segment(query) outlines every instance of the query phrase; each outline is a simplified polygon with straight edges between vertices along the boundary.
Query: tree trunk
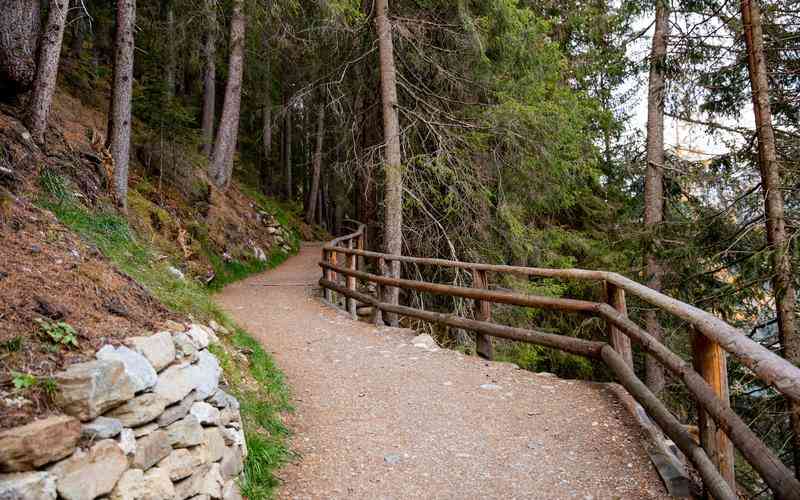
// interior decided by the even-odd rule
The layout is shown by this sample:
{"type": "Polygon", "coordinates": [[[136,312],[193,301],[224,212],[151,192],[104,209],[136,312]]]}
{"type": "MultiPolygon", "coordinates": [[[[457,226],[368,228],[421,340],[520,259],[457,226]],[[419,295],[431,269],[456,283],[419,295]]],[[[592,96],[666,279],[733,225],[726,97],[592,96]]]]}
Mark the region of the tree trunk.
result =
{"type": "Polygon", "coordinates": [[[85,13],[81,0],[71,0],[71,9],[73,13],[71,22],[72,26],[72,37],[70,49],[73,58],[80,59],[82,55],[85,32],[85,13]]]}
{"type": "Polygon", "coordinates": [[[114,76],[112,94],[112,135],[110,139],[110,149],[114,164],[114,181],[116,200],[118,205],[123,212],[127,211],[127,199],[131,130],[131,107],[134,53],[134,31],[136,4],[134,0],[117,0],[116,27],[114,54],[114,76]]]}
{"type": "Polygon", "coordinates": [[[325,107],[324,103],[319,105],[317,120],[317,128],[315,150],[313,160],[313,170],[310,189],[308,199],[308,204],[305,219],[308,224],[314,224],[315,214],[318,201],[318,194],[322,164],[323,145],[324,135],[324,123],[325,107]]]}
{"type": "Polygon", "coordinates": [[[234,0],[231,21],[229,75],[226,88],[221,119],[214,147],[212,160],[209,174],[217,187],[224,188],[230,180],[232,169],[232,163],[237,141],[240,110],[242,78],[243,74],[244,55],[245,19],[243,12],[243,0],[234,0]]]}
{"type": "Polygon", "coordinates": [[[47,127],[47,119],[56,85],[61,48],[68,9],[68,0],[51,0],[49,9],[47,25],[40,42],[39,62],[34,84],[33,94],[30,106],[29,126],[32,137],[36,142],[43,143],[44,133],[47,127]]]}
{"type": "Polygon", "coordinates": [[[206,32],[203,50],[203,56],[205,60],[203,100],[201,123],[203,146],[203,153],[211,159],[214,139],[214,129],[216,86],[216,67],[215,63],[217,22],[216,17],[216,5],[215,0],[205,0],[205,5],[207,20],[206,32]]]}
{"type": "MultiPolygon", "coordinates": [[[[772,286],[774,291],[780,341],[784,358],[796,365],[800,364],[800,339],[797,334],[795,313],[796,299],[791,260],[791,243],[785,224],[783,195],[781,189],[780,167],[777,157],[769,96],[770,91],[765,57],[760,8],[757,1],[742,0],[740,4],[747,53],[748,69],[751,83],[753,108],[758,141],[758,158],[765,204],[767,238],[771,251],[773,270],[772,286]]],[[[793,439],[793,458],[796,476],[800,477],[800,402],[788,402],[793,439]]]]}
{"type": "MultiPolygon", "coordinates": [[[[661,291],[664,271],[655,251],[655,235],[664,217],[663,179],[664,171],[664,113],[665,67],[669,26],[669,12],[667,4],[661,0],[657,0],[655,26],[651,51],[649,75],[647,133],[647,163],[645,177],[644,210],[644,225],[652,237],[647,243],[644,252],[646,275],[646,284],[654,290],[661,291]]],[[[664,369],[653,357],[646,356],[646,381],[648,388],[658,396],[664,388],[664,369]]],[[[647,329],[656,339],[661,340],[663,336],[663,330],[658,320],[655,310],[649,310],[644,313],[647,329]]]]}
{"type": "Polygon", "coordinates": [[[177,35],[175,27],[174,2],[171,0],[167,0],[165,5],[166,11],[165,15],[166,21],[166,48],[167,56],[165,72],[165,89],[167,97],[172,98],[175,96],[176,90],[177,57],[176,52],[177,35]]]}
{"type": "Polygon", "coordinates": [[[266,91],[263,114],[262,135],[263,159],[261,167],[261,189],[264,194],[269,194],[269,187],[271,159],[272,133],[272,118],[271,109],[272,111],[271,97],[269,93],[269,88],[266,91]]]}
{"type": "Polygon", "coordinates": [[[14,96],[29,89],[34,80],[36,69],[36,50],[40,24],[40,2],[36,0],[4,0],[0,17],[0,93],[3,97],[14,96]]]}
{"type": "MultiPolygon", "coordinates": [[[[388,0],[377,0],[375,21],[378,33],[384,139],[385,143],[384,174],[385,189],[384,196],[384,249],[387,254],[402,255],[402,200],[403,178],[402,170],[399,121],[397,109],[398,105],[391,25],[388,17],[388,0]]],[[[385,287],[384,301],[396,305],[399,300],[399,289],[395,287],[385,287]]],[[[399,279],[400,273],[400,263],[394,260],[390,266],[390,275],[399,279]]],[[[386,315],[392,327],[397,325],[397,315],[386,315]]]]}
{"type": "Polygon", "coordinates": [[[287,200],[291,201],[293,196],[292,161],[292,135],[291,100],[289,100],[286,106],[284,120],[284,143],[285,181],[285,191],[287,200]]]}

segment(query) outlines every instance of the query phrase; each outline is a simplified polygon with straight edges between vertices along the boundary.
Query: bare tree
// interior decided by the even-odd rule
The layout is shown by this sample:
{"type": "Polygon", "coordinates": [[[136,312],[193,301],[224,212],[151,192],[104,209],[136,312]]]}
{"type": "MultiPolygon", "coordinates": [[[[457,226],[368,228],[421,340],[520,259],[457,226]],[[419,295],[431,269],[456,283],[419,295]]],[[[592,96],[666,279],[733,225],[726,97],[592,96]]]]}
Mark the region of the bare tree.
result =
{"type": "Polygon", "coordinates": [[[245,19],[243,11],[243,0],[234,0],[230,31],[230,49],[229,74],[225,94],[222,113],[209,169],[209,174],[216,186],[223,189],[230,180],[232,172],[232,165],[237,141],[240,111],[242,79],[243,75],[244,58],[245,19]]]}
{"type": "MultiPolygon", "coordinates": [[[[377,0],[375,20],[378,36],[384,138],[385,143],[384,162],[384,180],[385,184],[384,201],[384,249],[387,254],[402,255],[402,203],[403,177],[401,159],[400,132],[397,107],[398,103],[396,84],[396,74],[391,24],[388,18],[388,0],[377,0]]],[[[383,300],[392,304],[397,304],[399,299],[399,289],[395,287],[385,287],[385,295],[383,300]]],[[[390,276],[400,277],[400,263],[394,260],[390,265],[390,276]]],[[[396,316],[387,314],[387,318],[393,326],[398,322],[396,316]]]]}
{"type": "Polygon", "coordinates": [[[203,143],[203,153],[210,158],[213,151],[216,86],[216,67],[215,63],[216,51],[216,37],[217,25],[215,0],[205,0],[205,6],[207,19],[206,24],[206,31],[203,52],[203,56],[205,60],[204,75],[204,85],[201,123],[203,143]]]}
{"type": "Polygon", "coordinates": [[[15,95],[20,92],[27,90],[33,82],[36,69],[35,59],[40,19],[40,2],[36,0],[5,0],[2,5],[2,12],[0,16],[0,91],[5,95],[15,95]]]}
{"type": "Polygon", "coordinates": [[[47,125],[48,116],[57,80],[58,69],[66,19],[68,10],[68,0],[51,0],[49,8],[47,25],[40,41],[39,60],[30,107],[30,113],[28,119],[28,123],[32,137],[37,142],[42,142],[47,125]]]}
{"type": "Polygon", "coordinates": [[[114,164],[114,181],[116,200],[118,205],[123,211],[127,211],[128,174],[129,168],[132,112],[131,106],[134,56],[134,29],[136,10],[136,0],[117,0],[116,27],[114,55],[113,83],[109,122],[111,126],[109,138],[109,147],[114,164]]]}
{"type": "MultiPolygon", "coordinates": [[[[772,285],[774,293],[779,335],[784,357],[796,365],[800,364],[800,338],[798,338],[795,313],[796,297],[791,260],[791,240],[786,229],[784,203],[781,187],[781,169],[777,156],[770,101],[770,90],[765,55],[761,14],[758,1],[741,0],[740,5],[747,55],[748,70],[751,84],[753,108],[758,142],[758,160],[765,206],[767,238],[771,251],[773,271],[772,285]]],[[[800,403],[790,401],[789,406],[791,428],[793,433],[793,446],[795,473],[800,478],[800,403]]]]}
{"type": "Polygon", "coordinates": [[[313,170],[312,174],[311,187],[309,192],[308,203],[305,219],[308,224],[313,224],[318,201],[318,193],[320,181],[322,162],[324,131],[325,107],[324,103],[319,105],[317,120],[316,141],[313,162],[313,170]]]}
{"type": "MultiPolygon", "coordinates": [[[[650,57],[648,100],[645,185],[644,200],[644,224],[651,234],[655,233],[663,220],[664,212],[663,178],[664,174],[664,117],[665,69],[669,28],[669,10],[666,0],[656,0],[655,24],[650,57]]],[[[661,291],[664,271],[653,247],[655,243],[652,238],[645,247],[644,256],[646,272],[646,284],[654,290],[661,291]]],[[[656,395],[664,389],[664,369],[655,359],[648,355],[646,359],[646,381],[648,386],[656,395]]],[[[649,310],[644,314],[648,331],[657,339],[662,340],[663,330],[654,310],[649,310]]]]}

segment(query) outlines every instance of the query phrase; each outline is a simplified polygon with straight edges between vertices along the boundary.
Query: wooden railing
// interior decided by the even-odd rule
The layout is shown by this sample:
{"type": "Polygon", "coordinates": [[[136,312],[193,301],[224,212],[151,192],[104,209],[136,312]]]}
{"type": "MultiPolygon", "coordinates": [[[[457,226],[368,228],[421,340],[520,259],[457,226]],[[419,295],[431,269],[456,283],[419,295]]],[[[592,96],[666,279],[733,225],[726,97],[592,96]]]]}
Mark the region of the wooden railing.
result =
{"type": "Polygon", "coordinates": [[[341,294],[351,315],[355,318],[357,303],[372,306],[374,323],[383,324],[383,312],[474,331],[478,336],[478,353],[491,358],[491,336],[534,344],[603,361],[621,384],[692,463],[702,480],[706,491],[717,500],[737,498],[733,470],[733,445],[761,476],[777,499],[800,499],[800,483],[789,470],[730,407],[724,350],[734,356],[760,379],[773,386],[791,400],[800,401],[800,369],[750,339],[739,330],[707,312],[658,292],[616,273],[576,269],[551,269],[482,264],[384,254],[365,250],[365,227],[361,224],[355,232],[333,240],[322,248],[323,277],[319,281],[329,302],[337,302],[336,294],[341,294]],[[491,322],[491,303],[582,313],[603,319],[608,325],[610,344],[503,325],[491,322]],[[696,443],[686,428],[646,386],[633,371],[631,339],[683,382],[698,404],[700,416],[700,446],[696,443]],[[606,288],[606,303],[489,290],[488,273],[504,273],[529,276],[602,282],[606,288]],[[626,292],[683,320],[694,330],[693,353],[694,365],[688,363],[627,317],[626,292]],[[475,319],[382,302],[384,286],[475,300],[475,319]],[[386,276],[386,264],[393,261],[460,269],[473,273],[473,287],[463,287],[386,276]],[[358,265],[358,258],[374,261],[381,274],[371,274],[358,265]],[[357,288],[357,280],[377,285],[376,294],[364,293],[357,288]],[[338,255],[344,256],[347,265],[341,265],[338,255]]]}

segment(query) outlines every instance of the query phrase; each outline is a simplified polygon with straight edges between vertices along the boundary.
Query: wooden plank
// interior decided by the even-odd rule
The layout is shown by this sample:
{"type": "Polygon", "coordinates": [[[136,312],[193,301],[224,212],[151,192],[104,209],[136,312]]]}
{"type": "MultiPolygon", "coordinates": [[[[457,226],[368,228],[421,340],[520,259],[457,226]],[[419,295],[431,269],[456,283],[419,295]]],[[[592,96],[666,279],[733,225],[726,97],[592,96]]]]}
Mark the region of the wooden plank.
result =
{"type": "MultiPolygon", "coordinates": [[[[610,342],[613,348],[619,353],[632,370],[634,368],[631,344],[630,339],[620,331],[611,323],[607,321],[610,342]]],[[[628,316],[624,289],[605,281],[606,297],[606,302],[612,307],[626,317],[628,316]]]]}
{"type": "MultiPolygon", "coordinates": [[[[356,301],[351,297],[346,298],[347,308],[353,320],[357,320],[356,305],[356,301]]],[[[347,259],[348,269],[355,271],[356,267],[357,256],[353,254],[347,254],[347,259]]],[[[347,288],[353,291],[356,291],[356,278],[352,276],[348,275],[346,279],[347,288]]],[[[350,240],[347,245],[351,246],[354,244],[353,240],[350,240]]]]}
{"type": "MultiPolygon", "coordinates": [[[[476,353],[481,357],[488,360],[492,360],[494,356],[493,344],[490,337],[482,333],[476,332],[476,353]]],[[[486,322],[491,321],[491,301],[475,300],[474,304],[476,320],[486,322]]],[[[486,272],[481,270],[473,270],[473,287],[480,289],[488,289],[488,282],[486,272]]]]}
{"type": "MultiPolygon", "coordinates": [[[[324,298],[327,302],[332,303],[332,293],[330,289],[324,287],[324,298]]],[[[327,280],[332,281],[331,271],[325,267],[323,270],[323,277],[327,280]]],[[[323,249],[322,254],[323,252],[323,261],[328,263],[330,256],[330,252],[323,249]]]]}
{"type": "MultiPolygon", "coordinates": [[[[693,363],[695,370],[699,372],[722,402],[729,406],[729,392],[726,354],[717,343],[713,342],[697,331],[692,331],[692,343],[693,363]]],[[[714,421],[700,405],[698,405],[698,425],[701,444],[732,488],[736,487],[734,464],[735,457],[733,444],[723,430],[719,429],[714,421]]]]}
{"type": "MultiPolygon", "coordinates": [[[[374,307],[373,322],[376,326],[383,326],[384,323],[382,315],[382,311],[379,307],[374,307]]],[[[383,287],[380,283],[376,283],[376,292],[377,302],[381,302],[383,299],[383,287]]],[[[377,272],[382,274],[384,273],[385,261],[383,257],[379,257],[377,261],[377,272]]]]}

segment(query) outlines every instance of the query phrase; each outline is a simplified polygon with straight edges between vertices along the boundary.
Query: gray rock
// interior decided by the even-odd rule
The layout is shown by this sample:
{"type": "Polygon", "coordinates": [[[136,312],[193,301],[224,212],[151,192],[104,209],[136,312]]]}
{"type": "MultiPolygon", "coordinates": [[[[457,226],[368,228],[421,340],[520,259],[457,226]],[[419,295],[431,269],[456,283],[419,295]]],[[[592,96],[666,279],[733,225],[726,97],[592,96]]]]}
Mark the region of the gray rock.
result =
{"type": "Polygon", "coordinates": [[[235,480],[232,479],[225,482],[223,486],[222,493],[222,500],[244,500],[240,492],[238,485],[235,480]]]}
{"type": "Polygon", "coordinates": [[[227,335],[230,333],[228,329],[223,326],[219,324],[214,320],[213,319],[209,321],[209,326],[214,332],[218,334],[227,335]]]}
{"type": "Polygon", "coordinates": [[[151,423],[132,429],[136,438],[142,437],[148,435],[161,427],[156,423],[151,421],[151,423]]]}
{"type": "Polygon", "coordinates": [[[186,416],[188,413],[193,403],[197,400],[196,393],[193,391],[180,401],[166,408],[162,414],[158,417],[157,422],[159,426],[164,427],[186,416]]]}
{"type": "Polygon", "coordinates": [[[204,425],[219,425],[220,419],[220,411],[207,403],[200,401],[193,404],[190,410],[190,414],[196,417],[199,422],[204,425]]]}
{"type": "Polygon", "coordinates": [[[220,413],[220,425],[232,425],[237,427],[241,427],[241,416],[239,410],[231,408],[225,408],[220,413]]]}
{"type": "Polygon", "coordinates": [[[135,392],[141,392],[155,385],[157,378],[156,371],[147,359],[143,355],[124,346],[116,348],[107,345],[98,351],[96,355],[97,359],[109,361],[114,360],[120,361],[124,364],[126,372],[135,386],[135,392]]]}
{"type": "Polygon", "coordinates": [[[217,499],[221,498],[222,492],[223,480],[219,470],[220,468],[219,464],[212,464],[203,466],[199,469],[190,477],[175,484],[176,499],[181,500],[197,495],[207,495],[212,498],[217,499]]]}
{"type": "Polygon", "coordinates": [[[214,394],[218,389],[221,370],[219,363],[216,357],[206,350],[198,352],[198,359],[196,364],[192,366],[194,372],[194,377],[198,399],[205,399],[214,394]]]}
{"type": "Polygon", "coordinates": [[[223,437],[226,446],[235,446],[241,449],[243,456],[247,456],[247,450],[244,432],[242,430],[223,427],[220,427],[220,432],[223,437]]]}
{"type": "Polygon", "coordinates": [[[432,351],[436,351],[439,349],[434,339],[430,335],[422,334],[417,336],[412,339],[412,346],[432,351]]]}
{"type": "Polygon", "coordinates": [[[219,429],[215,427],[203,429],[203,441],[199,446],[193,447],[190,451],[197,460],[204,464],[216,462],[222,459],[226,448],[225,441],[219,429]]]}
{"type": "Polygon", "coordinates": [[[136,445],[136,440],[135,435],[133,430],[129,428],[124,428],[119,435],[117,439],[117,443],[120,448],[126,456],[131,458],[135,455],[137,446],[136,445]]]}
{"type": "Polygon", "coordinates": [[[66,416],[55,416],[38,420],[26,425],[12,428],[0,432],[0,472],[22,472],[32,470],[41,466],[69,456],[74,450],[80,437],[81,427],[80,422],[74,418],[66,416]]]}
{"type": "Polygon", "coordinates": [[[166,432],[162,430],[158,430],[136,440],[136,451],[132,462],[132,466],[139,469],[146,470],[159,462],[170,454],[172,449],[168,440],[168,436],[166,432]]]}
{"type": "Polygon", "coordinates": [[[123,452],[114,440],[104,440],[97,443],[86,452],[78,451],[69,458],[60,462],[51,468],[50,472],[56,479],[56,485],[59,495],[66,500],[92,500],[100,496],[110,493],[119,479],[128,467],[128,461],[123,452]]]}
{"type": "Polygon", "coordinates": [[[48,472],[30,472],[26,473],[5,474],[0,475],[0,500],[56,500],[57,493],[54,479],[48,472]]]}
{"type": "Polygon", "coordinates": [[[244,459],[241,449],[238,447],[234,446],[232,447],[228,447],[224,449],[222,458],[220,464],[220,470],[221,474],[225,480],[231,479],[236,477],[243,471],[244,459]]]}
{"type": "Polygon", "coordinates": [[[102,360],[88,362],[71,365],[67,370],[55,374],[53,379],[57,382],[59,389],[54,398],[55,403],[66,413],[74,416],[83,421],[91,420],[98,416],[130,399],[134,396],[136,387],[125,370],[124,364],[116,360],[107,361],[102,360]]]}
{"type": "Polygon", "coordinates": [[[173,337],[174,346],[176,351],[176,355],[183,357],[193,357],[198,350],[193,341],[186,333],[175,333],[173,337]]]}
{"type": "Polygon", "coordinates": [[[200,350],[207,348],[210,343],[209,329],[202,325],[196,324],[192,324],[187,331],[186,334],[192,341],[195,347],[200,350]]]}
{"type": "Polygon", "coordinates": [[[166,405],[166,401],[156,394],[150,393],[146,393],[128,401],[107,413],[107,416],[118,419],[125,427],[134,427],[143,425],[156,419],[165,409],[166,405]]]}
{"type": "Polygon", "coordinates": [[[122,424],[118,419],[101,416],[88,423],[83,425],[81,429],[81,436],[88,439],[97,440],[112,438],[120,434],[123,428],[122,424]]]}
{"type": "Polygon", "coordinates": [[[188,449],[183,448],[173,450],[169,455],[158,463],[158,467],[167,471],[169,476],[172,481],[178,481],[190,476],[194,470],[202,464],[188,449]]]}
{"type": "Polygon", "coordinates": [[[171,446],[175,448],[181,448],[198,445],[203,442],[203,429],[197,418],[192,415],[187,415],[186,417],[170,425],[165,429],[167,442],[171,446]]]}
{"type": "Polygon", "coordinates": [[[164,399],[167,404],[171,404],[180,401],[190,393],[195,388],[196,384],[194,378],[196,373],[192,365],[185,363],[171,366],[158,375],[158,381],[153,390],[155,394],[164,399]]]}
{"type": "Polygon", "coordinates": [[[384,462],[389,465],[393,465],[398,464],[401,460],[401,455],[396,453],[389,453],[384,456],[384,462]]]}
{"type": "Polygon", "coordinates": [[[210,397],[206,401],[214,406],[219,409],[223,409],[230,408],[236,410],[240,409],[240,404],[236,398],[230,395],[223,390],[219,389],[210,397]]]}
{"type": "Polygon", "coordinates": [[[138,469],[130,469],[123,474],[113,491],[110,497],[111,500],[161,500],[174,498],[175,493],[174,486],[170,480],[167,471],[159,468],[153,468],[146,472],[138,469]]]}
{"type": "Polygon", "coordinates": [[[129,338],[128,342],[134,350],[146,358],[157,372],[159,372],[171,364],[174,360],[176,355],[174,342],[171,334],[167,331],[162,331],[148,337],[143,336],[129,338]]]}

